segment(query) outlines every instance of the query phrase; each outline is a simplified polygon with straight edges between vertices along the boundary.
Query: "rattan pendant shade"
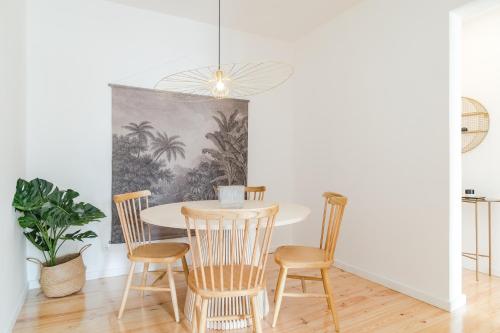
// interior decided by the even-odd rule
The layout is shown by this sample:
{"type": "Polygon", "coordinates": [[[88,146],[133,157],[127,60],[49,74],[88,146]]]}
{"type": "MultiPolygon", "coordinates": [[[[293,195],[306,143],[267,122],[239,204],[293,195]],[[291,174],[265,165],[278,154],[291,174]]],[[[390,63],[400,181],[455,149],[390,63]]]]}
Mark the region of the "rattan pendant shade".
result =
{"type": "Polygon", "coordinates": [[[482,104],[475,100],[467,97],[462,97],[462,153],[468,152],[477,147],[485,138],[489,130],[489,115],[486,109],[482,104]]]}
{"type": "Polygon", "coordinates": [[[181,98],[202,101],[204,97],[221,99],[224,98],[244,98],[265,92],[278,86],[288,80],[293,73],[293,67],[285,63],[266,61],[268,62],[223,64],[188,70],[166,76],[156,83],[155,89],[184,94],[178,96],[181,98]],[[223,75],[222,79],[226,88],[219,96],[216,91],[217,79],[216,78],[218,70],[223,75]]]}
{"type": "Polygon", "coordinates": [[[164,77],[156,83],[155,89],[176,93],[176,98],[180,98],[193,101],[203,101],[207,98],[212,99],[236,98],[237,99],[259,94],[270,90],[280,85],[289,79],[293,72],[293,66],[281,62],[271,61],[261,61],[253,63],[241,63],[221,64],[221,0],[218,0],[218,62],[216,66],[209,66],[187,70],[171,74],[164,77]]]}

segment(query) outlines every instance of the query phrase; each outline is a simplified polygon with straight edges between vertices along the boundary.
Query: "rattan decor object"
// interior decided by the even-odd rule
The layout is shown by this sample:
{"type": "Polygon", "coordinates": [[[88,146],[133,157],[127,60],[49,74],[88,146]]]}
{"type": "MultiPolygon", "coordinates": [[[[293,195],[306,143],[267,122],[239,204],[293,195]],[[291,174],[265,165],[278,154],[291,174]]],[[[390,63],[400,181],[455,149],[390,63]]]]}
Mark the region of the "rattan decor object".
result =
{"type": "Polygon", "coordinates": [[[485,107],[480,103],[472,98],[462,97],[462,153],[468,152],[477,147],[485,138],[489,130],[489,115],[485,107]]]}
{"type": "Polygon", "coordinates": [[[58,258],[56,266],[48,266],[46,264],[35,258],[27,258],[28,261],[39,264],[41,269],[39,284],[46,297],[61,297],[73,294],[81,290],[85,284],[86,276],[86,268],[83,261],[82,254],[91,244],[87,244],[77,253],[73,253],[58,258]]]}

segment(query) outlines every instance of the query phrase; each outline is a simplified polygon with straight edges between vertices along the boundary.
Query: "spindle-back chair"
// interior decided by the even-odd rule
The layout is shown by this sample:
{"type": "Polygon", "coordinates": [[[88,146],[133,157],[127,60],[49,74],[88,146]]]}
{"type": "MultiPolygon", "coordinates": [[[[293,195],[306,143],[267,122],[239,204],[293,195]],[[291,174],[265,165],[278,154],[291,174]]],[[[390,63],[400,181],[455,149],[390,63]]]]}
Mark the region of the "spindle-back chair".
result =
{"type": "Polygon", "coordinates": [[[210,210],[182,207],[181,211],[185,218],[188,238],[192,249],[192,269],[188,278],[188,285],[196,295],[195,308],[193,322],[193,333],[196,326],[199,333],[204,333],[207,325],[207,321],[236,320],[251,318],[257,332],[261,332],[260,314],[256,298],[259,291],[263,289],[265,269],[267,263],[268,253],[278,207],[277,205],[272,205],[266,208],[250,209],[231,209],[210,210]],[[245,296],[250,297],[251,315],[244,314],[229,316],[222,316],[207,318],[208,303],[213,298],[245,296]],[[225,248],[229,243],[229,249],[225,248]]]}
{"type": "Polygon", "coordinates": [[[331,192],[327,192],[323,194],[324,200],[324,205],[322,221],[321,234],[319,248],[302,246],[282,246],[277,249],[275,255],[275,261],[280,265],[280,269],[275,294],[275,309],[272,327],[276,326],[277,321],[283,297],[326,297],[328,306],[331,311],[336,330],[339,331],[339,327],[338,318],[330,285],[328,271],[334,260],[334,255],[342,219],[347,202],[347,198],[339,194],[331,192]],[[284,293],[286,278],[297,279],[301,280],[302,286],[302,293],[284,293]],[[313,281],[322,281],[325,294],[306,293],[306,280],[313,281]],[[321,277],[291,274],[288,274],[288,269],[320,269],[321,273],[321,277]]]}
{"type": "Polygon", "coordinates": [[[264,186],[247,186],[245,189],[245,194],[246,200],[264,200],[264,196],[266,191],[266,187],[264,186]]]}
{"type": "Polygon", "coordinates": [[[140,217],[140,213],[143,207],[148,209],[149,205],[148,197],[152,194],[148,190],[115,195],[114,194],[113,199],[115,203],[123,233],[124,240],[128,250],[128,258],[131,262],[131,265],[118,317],[120,319],[124,311],[128,295],[130,289],[140,290],[142,295],[147,291],[170,291],[174,310],[175,320],[179,322],[179,314],[175,284],[173,276],[172,264],[181,259],[186,280],[189,273],[185,256],[189,249],[189,245],[185,243],[152,243],[150,225],[142,221],[140,217]],[[143,267],[142,280],[140,285],[132,285],[132,281],[136,263],[143,263],[143,267]],[[150,263],[166,264],[167,268],[167,272],[161,271],[149,272],[149,267],[150,263]],[[162,279],[166,273],[169,281],[169,288],[156,286],[157,282],[162,279]],[[146,285],[148,273],[156,273],[158,275],[151,285],[146,285]]]}
{"type": "MultiPolygon", "coordinates": [[[[245,199],[248,200],[264,200],[264,196],[266,191],[266,187],[264,186],[246,186],[245,189],[245,199]]],[[[218,186],[214,186],[214,191],[218,196],[218,186]]]]}

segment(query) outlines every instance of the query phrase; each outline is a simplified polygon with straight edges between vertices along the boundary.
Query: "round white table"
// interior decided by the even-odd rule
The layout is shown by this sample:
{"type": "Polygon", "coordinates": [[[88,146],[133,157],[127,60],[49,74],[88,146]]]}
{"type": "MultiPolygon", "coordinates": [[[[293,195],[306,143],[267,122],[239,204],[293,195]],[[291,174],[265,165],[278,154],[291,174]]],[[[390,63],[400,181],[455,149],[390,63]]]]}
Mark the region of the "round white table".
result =
{"type": "MultiPolygon", "coordinates": [[[[181,206],[208,209],[223,209],[217,200],[211,200],[209,201],[196,201],[184,202],[160,205],[143,210],[140,215],[142,220],[147,223],[159,226],[182,229],[186,229],[185,219],[181,212],[181,206]]],[[[250,308],[248,297],[234,297],[230,298],[213,299],[209,304],[209,316],[240,315],[250,308]]],[[[293,224],[304,220],[310,213],[310,209],[302,205],[287,203],[277,203],[279,206],[279,211],[275,221],[275,227],[293,224]]],[[[208,322],[208,328],[213,329],[220,329],[224,330],[244,328],[250,325],[250,320],[230,320],[226,321],[212,321],[208,322]]],[[[190,322],[192,320],[193,308],[195,297],[194,293],[188,288],[184,310],[185,315],[190,322]]],[[[242,209],[257,208],[263,208],[268,207],[275,203],[270,201],[253,201],[249,200],[244,202],[242,209]]],[[[269,303],[265,289],[259,296],[259,301],[260,313],[264,316],[268,314],[269,310],[269,303]]],[[[205,248],[201,250],[207,252],[208,248],[205,248]]],[[[250,240],[248,244],[253,244],[250,240]]]]}

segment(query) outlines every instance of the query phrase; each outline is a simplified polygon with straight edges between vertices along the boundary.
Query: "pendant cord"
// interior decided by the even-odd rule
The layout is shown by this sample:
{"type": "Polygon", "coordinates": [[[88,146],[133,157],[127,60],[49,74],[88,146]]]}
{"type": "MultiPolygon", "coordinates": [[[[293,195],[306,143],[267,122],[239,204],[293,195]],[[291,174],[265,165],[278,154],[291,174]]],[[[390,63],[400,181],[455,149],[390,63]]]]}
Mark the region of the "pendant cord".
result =
{"type": "Polygon", "coordinates": [[[219,0],[218,3],[218,68],[220,71],[221,63],[221,0],[219,0]]]}

